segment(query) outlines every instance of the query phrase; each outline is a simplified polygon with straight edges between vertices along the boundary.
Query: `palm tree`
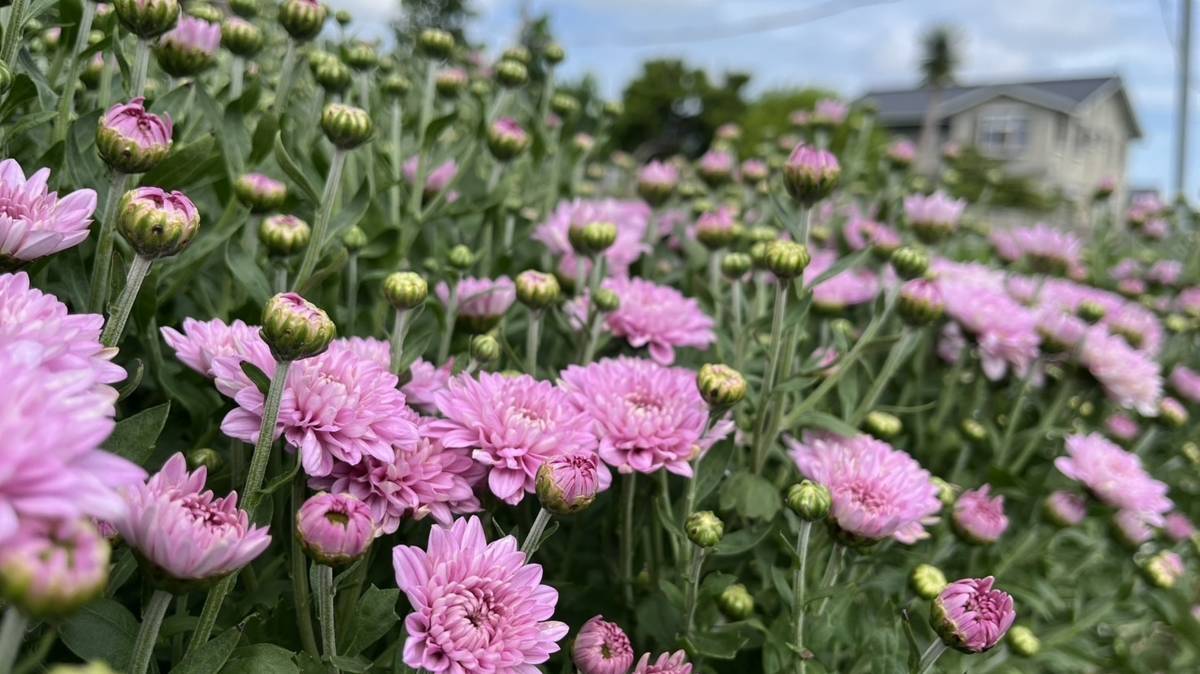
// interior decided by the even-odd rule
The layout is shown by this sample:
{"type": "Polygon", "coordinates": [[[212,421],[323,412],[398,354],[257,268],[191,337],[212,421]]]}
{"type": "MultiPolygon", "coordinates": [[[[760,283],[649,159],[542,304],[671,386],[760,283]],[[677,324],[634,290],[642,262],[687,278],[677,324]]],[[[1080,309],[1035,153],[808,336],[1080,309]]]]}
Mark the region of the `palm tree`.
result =
{"type": "Polygon", "coordinates": [[[940,104],[944,88],[954,83],[954,73],[959,64],[955,35],[951,29],[945,26],[938,26],[929,31],[923,38],[923,54],[921,62],[922,86],[929,89],[930,93],[919,139],[919,166],[931,172],[936,165],[936,151],[938,135],[935,127],[936,111],[940,104]]]}

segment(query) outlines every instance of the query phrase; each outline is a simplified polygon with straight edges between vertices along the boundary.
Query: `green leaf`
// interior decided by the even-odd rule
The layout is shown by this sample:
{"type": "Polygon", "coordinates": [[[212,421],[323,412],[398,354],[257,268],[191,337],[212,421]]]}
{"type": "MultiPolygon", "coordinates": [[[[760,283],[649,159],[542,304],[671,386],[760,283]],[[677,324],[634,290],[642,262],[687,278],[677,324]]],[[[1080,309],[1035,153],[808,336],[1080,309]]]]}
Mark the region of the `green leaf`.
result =
{"type": "Polygon", "coordinates": [[[101,599],[84,607],[67,621],[61,628],[61,640],[74,654],[85,661],[102,660],[118,671],[127,671],[139,629],[139,622],[123,605],[111,599],[101,599]]]}
{"type": "Polygon", "coordinates": [[[720,660],[731,660],[735,658],[739,650],[748,643],[748,639],[738,632],[713,632],[694,635],[689,642],[688,652],[692,654],[720,660]]]}
{"type": "Polygon", "coordinates": [[[245,623],[230,628],[186,656],[171,670],[172,674],[217,674],[226,664],[240,640],[244,631],[245,623]]]}
{"type": "Polygon", "coordinates": [[[141,359],[135,357],[126,369],[129,374],[125,382],[118,391],[118,401],[125,399],[137,389],[143,379],[144,373],[144,365],[141,359]]]}
{"type": "Polygon", "coordinates": [[[696,506],[700,505],[708,495],[712,493],[724,477],[733,456],[735,448],[733,442],[724,442],[719,444],[704,455],[699,465],[698,470],[696,492],[696,506]]]}
{"type": "Polygon", "coordinates": [[[263,643],[236,649],[228,662],[221,670],[221,674],[299,674],[299,669],[293,659],[293,653],[278,646],[263,643]]]}
{"type": "Polygon", "coordinates": [[[360,656],[336,656],[330,659],[332,664],[340,671],[355,674],[368,671],[373,663],[369,660],[360,656]]]}
{"type": "Polygon", "coordinates": [[[400,589],[391,589],[383,590],[372,585],[362,595],[358,602],[355,613],[354,632],[343,653],[352,656],[358,654],[384,636],[400,620],[395,610],[400,594],[400,589]]]}
{"type": "Polygon", "coordinates": [[[264,396],[268,394],[271,382],[269,377],[259,368],[254,364],[248,361],[242,361],[240,364],[242,370],[251,380],[264,396]]]}
{"type": "MultiPolygon", "coordinates": [[[[442,132],[457,120],[458,116],[458,111],[456,110],[436,119],[429,123],[424,141],[425,150],[432,147],[438,140],[442,132]]],[[[430,157],[426,157],[425,161],[432,161],[430,157]]]]}
{"type": "Polygon", "coordinates": [[[781,498],[779,492],[769,480],[746,471],[741,471],[733,475],[720,489],[720,506],[723,511],[733,510],[743,517],[754,519],[771,519],[777,514],[781,505],[781,498]]]}
{"type": "Polygon", "coordinates": [[[240,284],[245,288],[257,305],[264,305],[272,295],[271,287],[263,271],[255,262],[251,254],[240,246],[235,245],[235,241],[226,246],[225,255],[226,265],[240,284]]]}
{"type": "Polygon", "coordinates": [[[148,461],[169,415],[171,404],[169,401],[142,411],[118,421],[112,433],[102,446],[106,450],[127,459],[136,464],[143,465],[148,461]]]}
{"type": "Polygon", "coordinates": [[[213,150],[215,142],[212,136],[205,136],[181,147],[176,146],[168,157],[143,177],[141,183],[147,185],[154,185],[168,190],[191,188],[198,182],[198,178],[205,175],[220,161],[213,150]]]}
{"type": "Polygon", "coordinates": [[[313,205],[320,204],[320,193],[288,152],[282,140],[282,136],[278,133],[275,138],[274,149],[275,158],[281,169],[300,189],[304,198],[313,205]]]}
{"type": "Polygon", "coordinates": [[[769,522],[757,526],[739,530],[724,536],[721,541],[713,550],[713,554],[717,556],[733,556],[742,554],[752,549],[766,540],[774,528],[769,522]]]}
{"type": "Polygon", "coordinates": [[[797,424],[800,427],[814,427],[840,435],[844,437],[852,437],[858,434],[858,430],[838,418],[823,412],[808,412],[800,417],[797,424]]]}
{"type": "Polygon", "coordinates": [[[278,132],[279,127],[277,117],[268,114],[261,117],[252,136],[251,147],[248,163],[252,166],[256,166],[264,160],[273,150],[273,142],[278,132]]]}

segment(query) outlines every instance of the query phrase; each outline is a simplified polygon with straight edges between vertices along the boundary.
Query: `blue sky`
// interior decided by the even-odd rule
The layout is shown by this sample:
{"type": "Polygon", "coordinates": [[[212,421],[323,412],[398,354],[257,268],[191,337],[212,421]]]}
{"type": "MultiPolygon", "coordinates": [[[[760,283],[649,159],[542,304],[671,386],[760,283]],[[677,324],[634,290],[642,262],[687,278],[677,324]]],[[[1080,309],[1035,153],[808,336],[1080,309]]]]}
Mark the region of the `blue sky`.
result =
{"type": "MultiPolygon", "coordinates": [[[[548,12],[569,56],[562,69],[567,77],[593,72],[606,95],[616,97],[646,58],[679,57],[716,73],[734,69],[753,73],[753,90],[812,84],[832,88],[851,98],[872,87],[915,83],[919,36],[934,23],[954,24],[963,37],[960,80],[1088,76],[1116,72],[1124,78],[1147,136],[1133,149],[1129,174],[1131,184],[1167,188],[1171,180],[1175,58],[1173,42],[1180,0],[821,0],[529,0],[534,14],[548,12]],[[696,37],[762,17],[832,5],[856,8],[808,23],[724,39],[697,41],[696,37]]],[[[475,0],[479,15],[470,33],[496,53],[511,42],[519,22],[521,0],[475,0]]],[[[371,21],[377,27],[393,13],[395,5],[384,0],[330,0],[333,6],[354,11],[358,25],[371,21]]],[[[1193,141],[1187,191],[1195,201],[1200,181],[1200,146],[1193,141]]],[[[1194,64],[1195,80],[1200,82],[1200,63],[1194,64]]],[[[1193,123],[1193,137],[1200,129],[1193,123]]]]}

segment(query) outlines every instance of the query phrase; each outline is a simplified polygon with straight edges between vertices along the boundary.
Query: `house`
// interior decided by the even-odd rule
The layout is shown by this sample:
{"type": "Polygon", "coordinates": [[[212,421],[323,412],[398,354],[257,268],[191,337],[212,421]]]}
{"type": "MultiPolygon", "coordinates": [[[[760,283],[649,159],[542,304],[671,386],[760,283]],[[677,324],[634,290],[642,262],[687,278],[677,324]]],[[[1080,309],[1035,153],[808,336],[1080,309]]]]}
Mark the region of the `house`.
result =
{"type": "MultiPolygon", "coordinates": [[[[1117,203],[1124,202],[1126,167],[1130,142],[1143,137],[1139,122],[1120,76],[985,84],[945,87],[935,111],[938,148],[947,143],[975,147],[982,155],[1004,161],[1010,174],[1028,177],[1078,203],[1089,198],[1095,186],[1105,177],[1115,178],[1117,203]]],[[[931,96],[930,88],[869,91],[859,101],[874,105],[880,123],[891,131],[917,141],[931,96]]]]}

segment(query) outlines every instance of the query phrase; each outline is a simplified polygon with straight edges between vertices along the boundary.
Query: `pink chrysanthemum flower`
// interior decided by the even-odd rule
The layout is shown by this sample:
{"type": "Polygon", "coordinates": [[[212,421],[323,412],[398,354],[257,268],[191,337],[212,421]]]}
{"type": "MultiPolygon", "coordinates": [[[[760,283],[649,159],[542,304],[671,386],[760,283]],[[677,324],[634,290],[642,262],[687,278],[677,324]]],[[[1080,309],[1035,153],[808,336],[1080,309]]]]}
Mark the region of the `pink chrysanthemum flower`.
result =
{"type": "Polygon", "coordinates": [[[439,440],[447,448],[470,450],[475,461],[488,467],[488,486],[496,497],[512,505],[519,503],[526,493],[534,493],[537,472],[543,463],[555,456],[595,452],[595,440],[589,431],[587,416],[573,407],[565,394],[551,383],[534,379],[527,375],[508,377],[493,373],[481,373],[476,377],[461,375],[450,380],[449,386],[436,397],[438,409],[445,418],[429,422],[424,434],[439,440]]]}
{"type": "Polygon", "coordinates": [[[651,661],[652,655],[648,653],[643,654],[633,671],[633,674],[692,674],[693,666],[686,661],[686,651],[680,650],[672,654],[666,653],[660,654],[657,659],[651,661]]]}
{"type": "MultiPolygon", "coordinates": [[[[651,357],[660,364],[669,365],[675,361],[675,347],[691,347],[706,351],[716,340],[713,320],[705,314],[696,300],[685,296],[676,289],[639,278],[617,278],[606,279],[603,286],[616,294],[621,302],[618,309],[603,316],[605,327],[615,336],[625,339],[634,348],[648,347],[651,357]]],[[[575,309],[581,311],[582,304],[575,309]]]]}
{"type": "Polygon", "coordinates": [[[54,618],[68,616],[103,592],[109,578],[110,545],[86,519],[32,520],[24,522],[18,534],[6,540],[0,548],[0,591],[11,604],[29,615],[54,618]]]}
{"type": "Polygon", "coordinates": [[[897,248],[901,245],[902,241],[898,233],[888,226],[868,218],[857,215],[851,215],[842,231],[842,237],[848,247],[852,250],[857,251],[877,245],[887,249],[897,248]]]}
{"type": "Polygon", "coordinates": [[[954,199],[939,191],[929,196],[918,194],[905,197],[903,205],[907,220],[915,228],[935,231],[943,235],[952,232],[957,228],[966,206],[966,201],[954,199]]]}
{"type": "Polygon", "coordinates": [[[1063,273],[1082,264],[1083,242],[1075,235],[1039,223],[1029,227],[1018,227],[1004,233],[997,232],[993,236],[993,243],[1004,258],[1013,261],[1024,259],[1037,271],[1063,273]]]}
{"type": "MultiPolygon", "coordinates": [[[[331,474],[335,460],[354,465],[368,456],[386,462],[394,460],[393,446],[416,446],[418,435],[413,413],[406,407],[404,395],[397,389],[398,378],[376,363],[359,356],[343,343],[336,343],[321,355],[292,363],[280,407],[275,435],[284,437],[289,445],[299,451],[305,472],[314,478],[331,474]]],[[[252,443],[257,441],[264,403],[263,393],[242,373],[239,356],[215,358],[212,366],[219,389],[240,405],[226,415],[221,427],[225,435],[252,443]]],[[[275,367],[273,361],[263,372],[273,377],[275,367]]]]}
{"type": "Polygon", "coordinates": [[[431,515],[439,524],[450,525],[454,514],[471,514],[481,510],[472,486],[484,475],[484,467],[472,461],[468,451],[445,448],[435,440],[423,436],[413,448],[396,447],[394,460],[384,462],[369,457],[355,465],[336,461],[329,476],[309,479],[310,487],[338,493],[346,493],[362,501],[369,507],[378,535],[395,533],[404,518],[419,520],[431,515]]]}
{"type": "MultiPolygon", "coordinates": [[[[503,316],[516,300],[516,291],[514,282],[504,275],[495,279],[464,277],[456,283],[456,298],[458,319],[468,322],[478,333],[491,328],[503,316]]],[[[444,306],[448,305],[450,298],[450,287],[444,282],[439,282],[434,291],[444,306]]]]}
{"type": "Polygon", "coordinates": [[[887,157],[896,164],[902,166],[908,166],[916,159],[916,145],[910,140],[901,138],[894,141],[889,145],[886,151],[887,157]]]}
{"type": "Polygon", "coordinates": [[[1000,642],[1014,622],[1016,616],[1012,596],[994,588],[994,578],[988,577],[981,579],[962,579],[949,584],[934,600],[931,612],[931,622],[946,644],[961,651],[969,653],[979,653],[989,650],[1000,642]]]}
{"type": "Polygon", "coordinates": [[[1164,331],[1161,323],[1153,312],[1140,304],[1132,302],[1122,302],[1107,312],[1102,322],[1112,333],[1122,337],[1134,348],[1153,357],[1159,353],[1164,339],[1164,331]]]}
{"type": "Polygon", "coordinates": [[[809,265],[805,269],[803,274],[805,287],[812,287],[814,305],[828,311],[837,311],[847,307],[870,302],[878,295],[880,284],[876,273],[868,269],[848,269],[827,279],[816,286],[809,285],[837,263],[837,253],[827,250],[819,250],[814,252],[809,265]]]}
{"type": "Polygon", "coordinates": [[[27,179],[20,165],[13,158],[0,161],[0,270],[17,268],[38,259],[77,245],[86,238],[97,201],[96,191],[89,189],[78,190],[60,199],[57,193],[48,191],[49,168],[39,169],[27,179]]]}
{"type": "Polygon", "coordinates": [[[603,360],[587,366],[572,366],[562,373],[561,385],[574,405],[590,417],[590,430],[599,442],[599,454],[606,463],[624,474],[635,472],[652,473],[664,468],[673,473],[691,478],[692,470],[689,461],[699,452],[705,451],[728,434],[734,428],[731,420],[721,420],[704,436],[704,431],[709,419],[708,407],[697,390],[694,372],[681,368],[666,367],[651,361],[626,357],[603,360]]]}
{"type": "Polygon", "coordinates": [[[1177,284],[1182,276],[1184,267],[1183,263],[1177,260],[1169,259],[1156,261],[1147,272],[1146,276],[1146,280],[1159,285],[1168,286],[1172,286],[1177,284]]]}
{"type": "MultiPolygon", "coordinates": [[[[159,39],[159,47],[170,47],[185,53],[201,55],[211,58],[215,56],[221,42],[221,25],[217,23],[211,23],[181,13],[177,25],[159,39]]],[[[238,20],[236,16],[232,19],[238,20]]]]}
{"type": "Polygon", "coordinates": [[[201,583],[218,579],[242,568],[259,556],[269,545],[271,538],[266,529],[250,525],[248,513],[238,508],[236,491],[221,499],[205,489],[207,472],[204,466],[189,474],[183,453],[175,453],[149,482],[124,489],[124,495],[128,504],[127,515],[112,521],[124,540],[148,563],[169,581],[180,583],[201,583]]]}
{"type": "Polygon", "coordinates": [[[1045,512],[1047,516],[1054,524],[1064,527],[1077,526],[1087,517],[1087,500],[1083,495],[1061,490],[1050,493],[1045,502],[1045,512]]]}
{"type": "Polygon", "coordinates": [[[240,356],[261,368],[264,356],[269,357],[269,348],[261,338],[259,326],[250,326],[237,319],[228,325],[218,319],[203,321],[185,318],[182,333],[170,327],[159,328],[164,341],[175,351],[176,357],[191,369],[209,378],[214,377],[212,366],[215,357],[240,356]]]}
{"type": "Polygon", "coordinates": [[[602,615],[597,615],[586,622],[577,634],[572,651],[573,661],[581,674],[626,674],[633,663],[634,655],[629,638],[619,625],[604,619],[602,615]]]}
{"type": "Polygon", "coordinates": [[[812,115],[811,122],[821,124],[838,125],[844,122],[849,112],[849,105],[836,99],[826,98],[816,102],[812,115]]]}
{"type": "Polygon", "coordinates": [[[1162,528],[1167,537],[1174,542],[1182,542],[1191,539],[1196,533],[1196,528],[1188,516],[1181,512],[1175,511],[1166,516],[1162,528]]]}
{"type": "Polygon", "coordinates": [[[1170,511],[1173,504],[1167,496],[1167,485],[1153,478],[1146,472],[1137,456],[1121,448],[1097,433],[1086,435],[1071,435],[1066,440],[1067,456],[1056,458],[1055,465],[1064,475],[1082,484],[1101,501],[1112,507],[1138,513],[1150,524],[1160,525],[1166,512],[1170,511]]]}
{"type": "MultiPolygon", "coordinates": [[[[413,409],[426,414],[432,414],[437,412],[435,397],[438,392],[445,389],[452,375],[454,363],[453,358],[439,368],[424,359],[418,358],[409,367],[407,382],[402,385],[400,390],[405,396],[407,404],[413,409]]],[[[342,342],[361,357],[374,362],[385,368],[390,367],[390,346],[387,341],[374,338],[351,337],[335,339],[335,343],[342,342]]]]}
{"type": "Polygon", "coordinates": [[[1121,406],[1149,417],[1157,416],[1159,403],[1162,393],[1162,381],[1159,364],[1144,353],[1133,348],[1123,339],[1113,335],[1102,326],[1094,326],[1083,340],[1079,355],[1080,361],[1101,384],[1109,398],[1121,406]]]}
{"type": "Polygon", "coordinates": [[[989,379],[998,380],[1004,377],[1010,367],[1018,377],[1026,377],[1038,355],[1039,335],[1037,329],[1037,318],[1030,310],[1015,301],[1004,291],[976,281],[966,276],[944,275],[937,280],[944,299],[946,314],[975,336],[984,372],[989,379]]]}
{"type": "Polygon", "coordinates": [[[559,257],[559,272],[567,278],[576,278],[581,262],[585,274],[590,272],[590,260],[577,256],[569,240],[569,233],[572,226],[583,226],[592,222],[610,222],[617,226],[617,236],[613,244],[603,253],[607,274],[614,276],[626,276],[630,266],[650,249],[645,242],[647,229],[650,225],[651,208],[642,201],[598,200],[577,200],[560,202],[548,219],[537,227],[532,237],[545,245],[551,253],[559,257]]]}
{"type": "Polygon", "coordinates": [[[929,537],[923,525],[942,508],[930,473],[922,468],[911,456],[867,435],[848,438],[826,433],[807,433],[801,441],[786,438],[792,457],[803,476],[824,486],[831,492],[833,503],[830,516],[839,529],[854,538],[875,541],[890,537],[907,544],[929,537]]]}
{"type": "Polygon", "coordinates": [[[1200,404],[1200,374],[1184,365],[1180,364],[1174,367],[1169,377],[1170,386],[1179,396],[1194,404],[1200,404]]]}
{"type": "MultiPolygon", "coordinates": [[[[449,159],[428,172],[424,189],[427,196],[438,194],[447,188],[458,174],[458,165],[453,159],[449,159]]],[[[403,172],[406,180],[410,185],[416,181],[418,166],[418,157],[414,155],[406,160],[403,165],[403,172]]]]}
{"type": "Polygon", "coordinates": [[[1125,544],[1135,548],[1151,540],[1155,533],[1143,513],[1132,510],[1121,510],[1112,516],[1112,523],[1115,528],[1118,539],[1125,544]]]}
{"type": "Polygon", "coordinates": [[[1125,414],[1120,413],[1109,416],[1104,423],[1104,427],[1109,436],[1119,441],[1126,442],[1134,440],[1140,432],[1140,428],[1137,422],[1131,417],[1125,414]]]}
{"type": "Polygon", "coordinates": [[[512,535],[488,544],[479,518],[459,519],[450,527],[433,526],[426,550],[413,546],[397,546],[392,550],[397,585],[405,593],[414,611],[404,618],[407,635],[402,657],[407,665],[441,674],[529,674],[560,648],[557,644],[568,632],[567,624],[551,620],[558,600],[557,590],[541,584],[542,566],[528,563],[512,535]]]}
{"type": "Polygon", "coordinates": [[[977,490],[967,490],[958,497],[953,510],[953,521],[959,532],[970,542],[990,544],[996,542],[1008,528],[1009,521],[1004,512],[1004,497],[998,495],[994,497],[990,495],[990,485],[985,485],[977,490]]]}
{"type": "Polygon", "coordinates": [[[1200,315],[1200,287],[1191,287],[1180,291],[1175,300],[1175,305],[1176,309],[1194,317],[1200,315]]]}
{"type": "Polygon", "coordinates": [[[310,497],[302,504],[295,516],[296,533],[303,547],[309,556],[321,563],[332,566],[340,566],[358,559],[367,552],[376,534],[371,512],[367,505],[360,500],[346,493],[327,493],[321,492],[310,497]]]}

